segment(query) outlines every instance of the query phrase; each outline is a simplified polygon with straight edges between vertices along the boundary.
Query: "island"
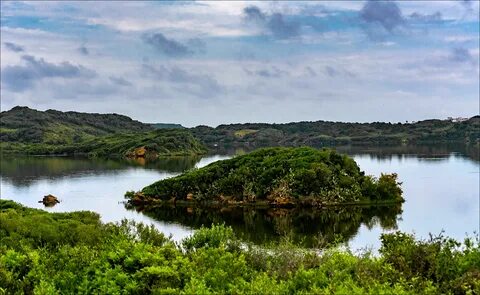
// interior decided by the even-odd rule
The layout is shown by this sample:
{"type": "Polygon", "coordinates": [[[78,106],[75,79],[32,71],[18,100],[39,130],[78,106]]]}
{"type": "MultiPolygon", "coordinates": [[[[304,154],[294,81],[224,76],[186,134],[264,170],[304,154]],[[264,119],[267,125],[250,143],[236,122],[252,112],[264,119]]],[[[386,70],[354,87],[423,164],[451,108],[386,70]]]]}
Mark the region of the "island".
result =
{"type": "Polygon", "coordinates": [[[342,155],[331,149],[316,149],[307,147],[297,148],[265,148],[226,160],[218,161],[200,169],[192,169],[179,176],[159,181],[148,186],[137,192],[126,192],[126,198],[131,206],[141,206],[164,203],[185,204],[216,205],[242,205],[289,207],[301,206],[314,207],[319,207],[331,205],[350,204],[393,203],[403,201],[402,190],[395,174],[382,174],[378,179],[367,175],[360,169],[354,160],[346,155],[342,155]]]}

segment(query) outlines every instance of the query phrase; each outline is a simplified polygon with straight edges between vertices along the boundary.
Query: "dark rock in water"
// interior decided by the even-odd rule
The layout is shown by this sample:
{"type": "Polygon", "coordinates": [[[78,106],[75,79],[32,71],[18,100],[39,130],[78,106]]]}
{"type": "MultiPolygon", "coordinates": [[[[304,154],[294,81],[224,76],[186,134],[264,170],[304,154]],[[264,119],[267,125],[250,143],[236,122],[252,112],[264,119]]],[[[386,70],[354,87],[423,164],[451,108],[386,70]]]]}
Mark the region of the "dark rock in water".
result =
{"type": "Polygon", "coordinates": [[[38,203],[43,203],[45,206],[50,207],[55,205],[60,202],[57,197],[54,196],[50,194],[43,197],[43,199],[38,203]]]}

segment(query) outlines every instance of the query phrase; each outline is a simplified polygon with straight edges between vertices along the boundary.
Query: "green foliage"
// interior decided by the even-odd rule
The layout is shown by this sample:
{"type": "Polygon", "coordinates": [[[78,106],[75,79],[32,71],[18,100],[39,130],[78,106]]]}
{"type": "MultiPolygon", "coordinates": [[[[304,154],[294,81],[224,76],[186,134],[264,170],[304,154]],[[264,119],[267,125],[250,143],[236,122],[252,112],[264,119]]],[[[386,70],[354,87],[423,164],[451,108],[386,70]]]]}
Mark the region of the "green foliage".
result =
{"type": "Polygon", "coordinates": [[[365,176],[352,158],[339,154],[332,150],[320,150],[305,148],[270,148],[262,149],[231,159],[216,162],[200,169],[188,171],[182,175],[157,182],[144,188],[141,192],[142,197],[168,200],[173,197],[179,200],[185,200],[189,194],[193,194],[193,198],[199,201],[217,200],[224,197],[239,201],[253,202],[260,201],[277,202],[283,198],[290,198],[289,202],[304,204],[344,203],[349,202],[402,200],[400,187],[395,174],[389,175],[382,175],[378,180],[365,176]]]}
{"type": "Polygon", "coordinates": [[[336,146],[350,144],[367,144],[396,145],[406,143],[468,142],[473,143],[480,141],[480,116],[475,116],[464,122],[452,122],[448,120],[427,120],[409,124],[397,124],[377,122],[371,123],[350,123],[319,121],[313,122],[296,122],[281,124],[252,123],[223,125],[213,128],[205,126],[199,126],[192,129],[193,134],[203,143],[211,149],[230,147],[248,147],[287,146],[311,146],[315,147],[336,146]]]}
{"type": "Polygon", "coordinates": [[[0,118],[2,126],[0,130],[1,148],[3,153],[36,154],[34,155],[57,154],[65,155],[84,154],[93,157],[124,157],[138,148],[145,148],[148,155],[155,157],[159,156],[192,155],[204,154],[206,150],[193,136],[188,130],[164,128],[157,130],[151,125],[132,120],[128,117],[115,114],[94,114],[48,110],[44,112],[33,110],[26,107],[16,107],[9,111],[2,112],[0,118]]]}
{"type": "Polygon", "coordinates": [[[93,157],[124,157],[134,152],[135,149],[144,147],[146,151],[146,157],[189,155],[202,154],[207,150],[187,131],[176,129],[160,129],[153,131],[140,133],[122,134],[118,134],[95,138],[91,140],[76,144],[58,147],[54,152],[58,154],[87,154],[93,157]]]}
{"type": "Polygon", "coordinates": [[[146,157],[155,158],[159,156],[174,156],[197,155],[206,153],[206,149],[187,131],[176,129],[160,129],[155,131],[132,133],[122,133],[105,136],[96,137],[92,139],[76,143],[60,145],[51,145],[40,143],[36,144],[14,143],[6,142],[1,144],[3,152],[10,153],[14,153],[40,155],[48,154],[57,155],[88,155],[89,157],[112,158],[123,158],[133,154],[136,148],[145,148],[146,152],[146,157]]]}
{"type": "Polygon", "coordinates": [[[0,200],[0,293],[11,294],[353,294],[477,294],[480,290],[480,248],[478,240],[467,239],[462,243],[439,236],[426,241],[420,241],[409,235],[400,232],[382,235],[382,246],[379,257],[367,253],[354,255],[348,250],[337,248],[325,249],[321,252],[297,248],[287,240],[269,247],[260,247],[239,241],[230,228],[220,225],[201,229],[180,245],[176,245],[153,228],[127,221],[116,224],[104,224],[99,222],[98,215],[84,212],[64,213],[48,213],[44,211],[26,208],[10,201],[0,200]],[[74,229],[75,239],[70,239],[63,231],[82,226],[96,238],[80,237],[74,229]],[[52,229],[48,235],[35,234],[42,228],[52,229]],[[95,225],[95,233],[87,228],[95,225]],[[63,228],[64,223],[70,224],[69,228],[63,228]]]}
{"type": "Polygon", "coordinates": [[[115,114],[94,114],[74,112],[62,112],[54,110],[48,110],[44,112],[31,109],[27,107],[14,107],[13,109],[0,113],[0,120],[2,127],[0,131],[0,138],[2,142],[41,143],[49,145],[70,144],[90,139],[99,136],[128,132],[139,132],[153,130],[152,126],[133,120],[126,116],[115,114]]]}
{"type": "Polygon", "coordinates": [[[231,227],[226,227],[222,225],[212,225],[211,229],[203,227],[196,231],[196,234],[192,236],[185,239],[182,244],[184,248],[188,251],[196,250],[202,248],[215,247],[213,248],[224,247],[234,247],[235,243],[233,231],[231,227]]]}

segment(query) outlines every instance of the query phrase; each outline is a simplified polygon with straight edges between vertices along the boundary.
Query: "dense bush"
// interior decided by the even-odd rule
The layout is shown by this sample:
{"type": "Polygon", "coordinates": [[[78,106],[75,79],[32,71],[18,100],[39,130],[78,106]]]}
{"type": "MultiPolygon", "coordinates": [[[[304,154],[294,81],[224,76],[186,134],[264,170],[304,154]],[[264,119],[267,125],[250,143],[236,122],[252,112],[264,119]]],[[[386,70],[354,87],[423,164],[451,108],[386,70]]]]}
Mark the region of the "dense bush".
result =
{"type": "Polygon", "coordinates": [[[144,148],[152,155],[185,155],[202,154],[207,151],[187,130],[163,128],[156,131],[151,125],[142,123],[125,116],[114,114],[93,114],[73,112],[64,112],[49,110],[43,112],[23,107],[16,107],[8,111],[0,113],[1,126],[0,131],[0,138],[2,142],[0,146],[2,153],[15,153],[40,155],[51,154],[85,154],[96,157],[123,157],[137,148],[144,148]]]}
{"type": "Polygon", "coordinates": [[[73,112],[62,112],[54,110],[48,110],[44,112],[31,109],[27,107],[14,107],[13,109],[6,111],[0,113],[0,121],[1,123],[0,136],[1,141],[29,143],[40,143],[53,145],[60,144],[69,144],[93,138],[94,137],[127,132],[142,132],[154,129],[152,126],[133,120],[126,116],[115,114],[96,114],[73,112]]]}
{"type": "Polygon", "coordinates": [[[0,222],[0,293],[13,294],[248,294],[478,294],[480,290],[480,249],[478,240],[467,239],[462,243],[441,237],[425,241],[415,240],[412,236],[400,233],[382,235],[382,245],[379,257],[367,253],[354,255],[348,250],[337,248],[325,249],[321,253],[297,248],[286,241],[267,248],[259,247],[240,242],[229,228],[221,225],[202,229],[178,246],[152,228],[126,221],[119,224],[101,224],[97,215],[90,213],[47,213],[43,211],[25,208],[9,201],[0,200],[0,218],[10,223],[0,222]],[[34,233],[43,228],[51,229],[47,236],[34,233]],[[73,230],[74,238],[69,238],[63,231],[73,230]],[[84,227],[86,234],[78,235],[77,227],[84,227]]]}
{"type": "Polygon", "coordinates": [[[192,155],[197,155],[206,153],[206,149],[186,130],[174,129],[160,129],[148,132],[126,133],[121,133],[110,135],[97,137],[77,143],[57,145],[53,145],[41,143],[15,143],[6,142],[1,144],[2,152],[7,153],[14,153],[40,155],[50,154],[55,155],[87,155],[91,157],[114,158],[125,158],[129,153],[133,153],[135,149],[144,147],[148,154],[146,155],[161,156],[192,155]]]}
{"type": "Polygon", "coordinates": [[[213,163],[200,169],[189,171],[177,177],[159,181],[143,189],[139,195],[131,196],[132,200],[135,196],[146,199],[150,198],[168,200],[173,197],[177,200],[185,200],[189,194],[193,194],[193,199],[200,201],[216,200],[223,198],[251,202],[265,200],[272,202],[279,202],[282,198],[298,203],[311,204],[315,202],[324,203],[342,203],[347,202],[401,200],[401,190],[395,174],[389,175],[383,175],[377,180],[372,177],[365,176],[352,158],[339,154],[332,150],[321,150],[305,148],[271,148],[261,149],[248,154],[213,163]]]}
{"type": "Polygon", "coordinates": [[[192,129],[193,134],[204,144],[213,149],[228,147],[245,147],[290,146],[309,146],[318,147],[351,144],[366,144],[395,145],[405,143],[410,143],[467,142],[474,143],[480,141],[480,116],[475,116],[464,122],[452,122],[448,120],[425,120],[414,123],[396,124],[380,122],[368,123],[350,123],[321,121],[309,122],[295,122],[283,124],[250,123],[240,124],[220,125],[215,128],[204,126],[199,126],[192,129]]]}

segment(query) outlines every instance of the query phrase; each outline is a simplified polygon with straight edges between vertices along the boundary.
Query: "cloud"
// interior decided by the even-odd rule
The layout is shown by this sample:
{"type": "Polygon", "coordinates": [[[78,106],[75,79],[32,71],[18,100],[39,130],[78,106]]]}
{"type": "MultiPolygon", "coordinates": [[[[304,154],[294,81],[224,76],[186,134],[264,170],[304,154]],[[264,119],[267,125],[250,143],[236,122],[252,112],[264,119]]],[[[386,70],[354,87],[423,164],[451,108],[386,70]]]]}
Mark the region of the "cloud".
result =
{"type": "Polygon", "coordinates": [[[150,45],[154,48],[159,52],[167,56],[172,57],[184,57],[196,53],[205,52],[206,48],[206,45],[204,41],[198,38],[194,38],[188,39],[185,44],[175,40],[167,38],[161,33],[156,33],[149,35],[144,35],[143,38],[144,42],[150,45]]]}
{"type": "Polygon", "coordinates": [[[157,67],[144,63],[142,66],[142,75],[159,80],[169,82],[174,84],[181,85],[180,91],[189,93],[199,97],[205,98],[212,97],[224,92],[224,88],[218,83],[218,81],[209,75],[192,73],[177,66],[168,67],[163,65],[157,67]]]}
{"type": "Polygon", "coordinates": [[[453,48],[448,60],[459,63],[464,63],[469,62],[467,63],[472,63],[475,61],[473,56],[470,53],[468,49],[457,47],[458,48],[453,48]]]}
{"type": "Polygon", "coordinates": [[[316,77],[317,75],[316,71],[312,68],[313,67],[308,66],[306,67],[305,68],[305,72],[311,77],[316,77]]]}
{"type": "Polygon", "coordinates": [[[360,12],[360,18],[364,25],[363,27],[370,38],[374,40],[383,40],[387,36],[395,33],[396,29],[404,25],[405,24],[405,20],[399,7],[394,1],[380,1],[368,0],[362,8],[360,12]]]}
{"type": "Polygon", "coordinates": [[[4,42],[4,46],[9,50],[13,51],[14,52],[23,52],[24,50],[25,49],[21,46],[17,44],[10,42],[4,42]]]}
{"type": "Polygon", "coordinates": [[[250,70],[244,67],[244,71],[250,76],[258,76],[266,78],[279,78],[284,76],[288,76],[288,72],[281,70],[275,66],[274,66],[270,68],[272,69],[268,69],[250,70]]]}
{"type": "Polygon", "coordinates": [[[78,50],[81,54],[86,56],[89,55],[89,51],[88,48],[83,45],[79,47],[78,50]]]}
{"type": "Polygon", "coordinates": [[[111,76],[110,75],[109,79],[111,82],[117,85],[122,86],[132,86],[133,84],[129,81],[121,77],[111,76]]]}
{"type": "Polygon", "coordinates": [[[473,0],[461,0],[461,4],[463,5],[467,12],[468,13],[473,12],[473,0]]]}
{"type": "Polygon", "coordinates": [[[96,76],[96,72],[79,65],[74,65],[68,62],[63,62],[59,64],[49,63],[42,58],[38,59],[30,55],[23,55],[22,59],[25,63],[24,65],[6,66],[2,71],[2,82],[10,89],[15,92],[21,92],[33,86],[35,82],[47,78],[62,78],[69,79],[82,77],[89,78],[96,76]]]}
{"type": "Polygon", "coordinates": [[[327,66],[324,67],[324,70],[325,74],[331,78],[334,78],[338,76],[351,78],[355,78],[356,76],[357,75],[348,70],[344,69],[340,67],[335,68],[335,67],[327,65],[327,66]]]}
{"type": "Polygon", "coordinates": [[[270,33],[274,38],[279,39],[288,39],[296,37],[300,35],[300,23],[286,21],[282,13],[274,13],[269,15],[261,11],[258,7],[254,6],[249,6],[243,9],[243,18],[245,22],[259,26],[270,33]]]}
{"type": "Polygon", "coordinates": [[[187,41],[187,46],[191,48],[194,52],[201,53],[205,53],[206,51],[206,44],[202,39],[198,38],[192,38],[187,41]]]}
{"type": "Polygon", "coordinates": [[[267,16],[257,7],[255,6],[249,6],[243,9],[244,16],[244,19],[249,22],[256,22],[260,24],[266,21],[267,20],[267,16]]]}
{"type": "Polygon", "coordinates": [[[439,22],[443,20],[443,17],[441,13],[439,12],[438,12],[431,14],[423,14],[416,12],[413,13],[409,15],[409,19],[411,20],[429,23],[434,22],[439,22]]]}
{"type": "Polygon", "coordinates": [[[325,69],[326,74],[331,77],[334,77],[338,75],[338,73],[334,68],[330,66],[326,66],[325,69]]]}

